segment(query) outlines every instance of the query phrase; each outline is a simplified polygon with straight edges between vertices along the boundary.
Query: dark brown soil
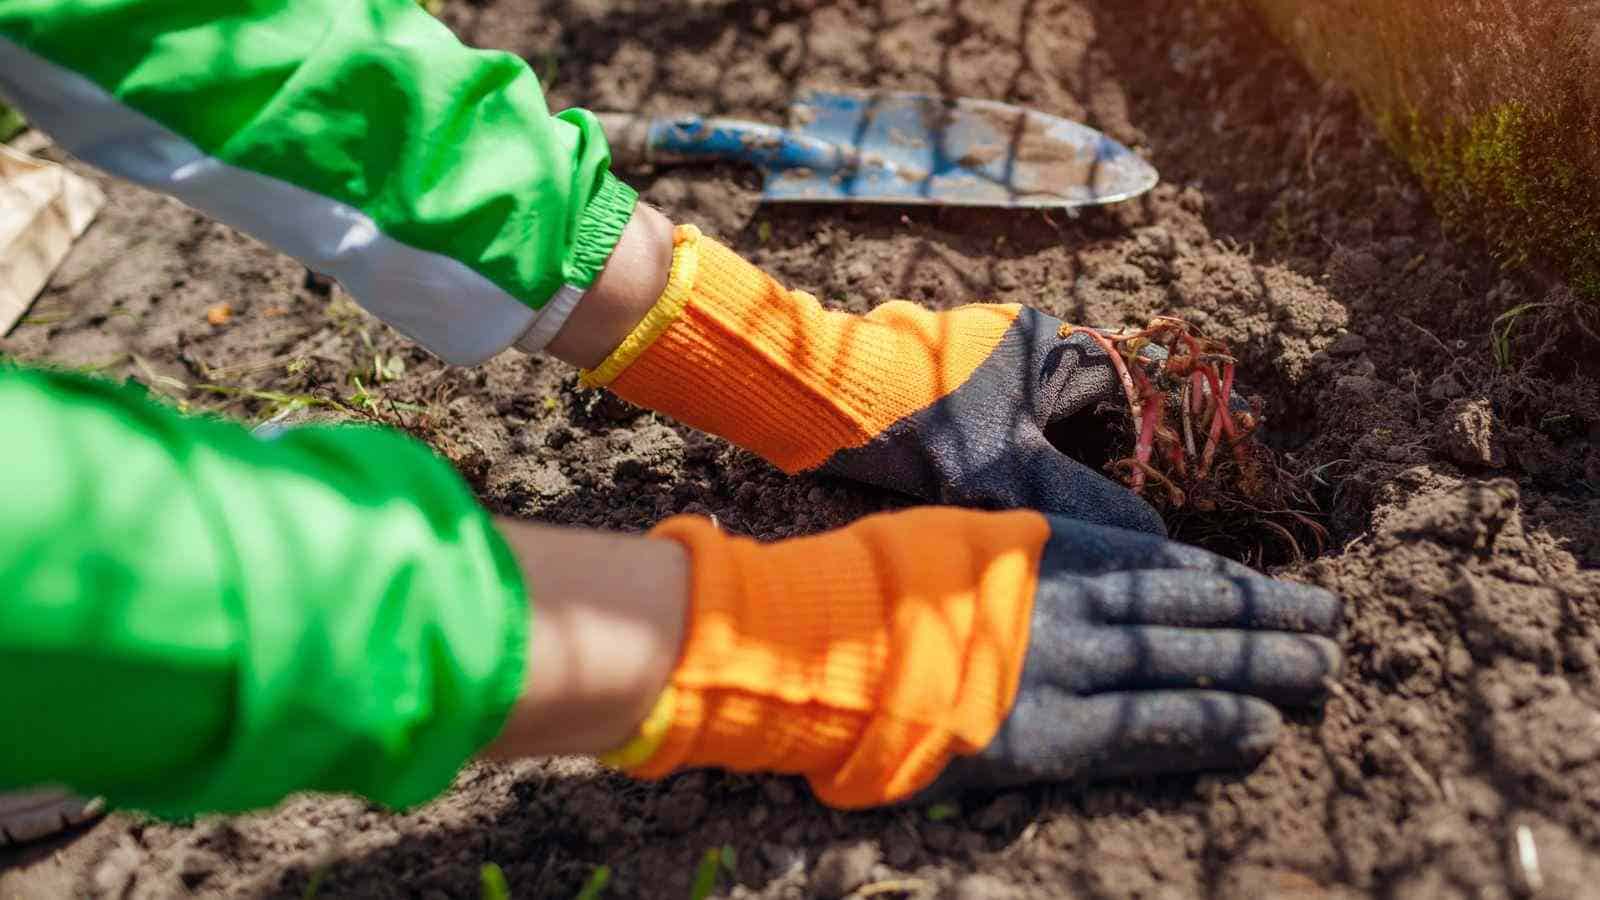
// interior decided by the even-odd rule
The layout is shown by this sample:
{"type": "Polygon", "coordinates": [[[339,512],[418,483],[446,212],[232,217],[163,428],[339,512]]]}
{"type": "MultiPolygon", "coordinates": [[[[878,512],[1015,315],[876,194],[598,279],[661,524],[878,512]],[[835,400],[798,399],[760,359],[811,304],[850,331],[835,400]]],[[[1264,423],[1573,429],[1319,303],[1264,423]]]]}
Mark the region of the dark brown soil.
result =
{"type": "MultiPolygon", "coordinates": [[[[633,784],[571,759],[468,769],[451,795],[407,815],[384,814],[354,799],[298,798],[267,814],[172,827],[116,816],[74,840],[0,857],[0,896],[304,896],[313,877],[320,897],[477,897],[481,864],[499,863],[518,897],[573,897],[598,864],[611,867],[610,896],[687,897],[696,863],[713,846],[734,849],[720,891],[741,897],[870,896],[1149,898],[1600,896],[1600,414],[1594,346],[1575,332],[1565,292],[1494,270],[1477,247],[1449,243],[1418,189],[1342,94],[1320,89],[1230,3],[1186,0],[880,0],[746,4],[709,0],[455,0],[444,16],[471,43],[515,49],[553,79],[553,102],[604,109],[705,110],[781,119],[786,95],[801,86],[907,88],[1003,99],[1085,120],[1149,154],[1166,180],[1140,201],[1082,215],[758,205],[753,174],[731,169],[631,176],[677,220],[697,222],[792,283],[856,311],[895,296],[943,307],[975,299],[1021,300],[1078,322],[1121,327],[1173,312],[1233,346],[1268,409],[1267,436],[1315,486],[1334,538],[1330,553],[1285,573],[1337,589],[1348,601],[1348,675],[1324,711],[1299,717],[1275,753],[1253,773],[1032,790],[972,799],[947,818],[910,810],[847,816],[818,807],[798,782],[691,773],[657,786],[633,784]],[[1546,303],[1515,324],[1503,369],[1490,348],[1494,316],[1523,302],[1546,303]]],[[[899,501],[844,484],[786,477],[724,444],[579,388],[564,366],[508,355],[476,371],[445,368],[332,296],[307,286],[297,265],[168,201],[116,184],[109,207],[26,323],[0,349],[139,378],[195,406],[262,418],[283,405],[200,390],[201,383],[350,400],[353,374],[379,399],[366,411],[321,407],[291,415],[372,415],[412,427],[457,462],[493,509],[540,520],[637,530],[680,510],[714,513],[728,529],[769,538],[816,531],[899,501]],[[400,377],[373,385],[373,354],[405,361],[400,377]],[[211,326],[206,310],[228,301],[232,320],[211,326]]]]}

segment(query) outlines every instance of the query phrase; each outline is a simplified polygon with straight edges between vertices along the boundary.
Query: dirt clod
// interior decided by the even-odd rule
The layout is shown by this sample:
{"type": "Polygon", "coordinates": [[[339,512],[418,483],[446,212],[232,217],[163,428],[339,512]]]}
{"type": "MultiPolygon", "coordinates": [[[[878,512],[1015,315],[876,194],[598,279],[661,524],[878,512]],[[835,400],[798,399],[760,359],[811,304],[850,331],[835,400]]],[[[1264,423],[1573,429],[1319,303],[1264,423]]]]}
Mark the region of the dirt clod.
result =
{"type": "Polygon", "coordinates": [[[1449,458],[1465,466],[1501,469],[1505,464],[1504,440],[1501,435],[1501,427],[1488,401],[1484,399],[1462,399],[1451,403],[1442,417],[1438,438],[1439,449],[1449,458]]]}
{"type": "Polygon", "coordinates": [[[861,841],[845,846],[838,846],[827,849],[818,858],[811,871],[811,883],[818,897],[832,900],[846,896],[868,881],[879,861],[879,851],[875,842],[861,841]]]}

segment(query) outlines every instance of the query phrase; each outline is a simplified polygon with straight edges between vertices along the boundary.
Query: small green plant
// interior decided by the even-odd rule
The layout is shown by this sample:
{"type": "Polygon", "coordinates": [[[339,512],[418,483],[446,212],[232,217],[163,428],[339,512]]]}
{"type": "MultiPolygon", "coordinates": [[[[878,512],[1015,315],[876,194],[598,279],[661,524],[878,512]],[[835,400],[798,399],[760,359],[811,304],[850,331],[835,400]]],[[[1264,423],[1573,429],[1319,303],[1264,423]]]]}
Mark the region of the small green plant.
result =
{"type": "Polygon", "coordinates": [[[353,408],[371,413],[375,413],[378,408],[376,396],[365,387],[358,376],[351,376],[355,391],[347,401],[353,408]]]}
{"type": "Polygon", "coordinates": [[[600,865],[595,868],[583,887],[574,900],[599,900],[609,883],[611,874],[610,866],[600,865]]]}
{"type": "Polygon", "coordinates": [[[731,846],[725,845],[707,851],[697,867],[690,891],[690,900],[703,900],[716,890],[724,873],[733,874],[736,866],[736,852],[731,846]]]}
{"type": "Polygon", "coordinates": [[[511,894],[507,880],[501,868],[496,864],[491,862],[483,865],[480,870],[481,896],[482,900],[511,900],[511,894]]]}
{"type": "Polygon", "coordinates": [[[929,806],[924,814],[929,822],[941,822],[956,817],[960,811],[957,805],[949,803],[942,803],[929,806]]]}
{"type": "Polygon", "coordinates": [[[377,349],[367,329],[361,328],[360,335],[367,352],[372,355],[372,377],[375,384],[397,380],[406,372],[405,360],[398,355],[386,355],[377,349]]]}
{"type": "Polygon", "coordinates": [[[312,872],[307,884],[306,888],[302,895],[302,900],[314,900],[317,896],[321,886],[327,875],[328,871],[327,867],[319,867],[312,872]]]}
{"type": "Polygon", "coordinates": [[[26,127],[26,123],[20,113],[0,102],[0,141],[5,141],[19,133],[26,127]]]}
{"type": "Polygon", "coordinates": [[[1533,310],[1551,305],[1539,302],[1530,302],[1517,305],[1498,316],[1491,325],[1491,339],[1493,356],[1498,367],[1507,370],[1511,368],[1511,356],[1510,339],[1512,331],[1519,319],[1533,310]]]}

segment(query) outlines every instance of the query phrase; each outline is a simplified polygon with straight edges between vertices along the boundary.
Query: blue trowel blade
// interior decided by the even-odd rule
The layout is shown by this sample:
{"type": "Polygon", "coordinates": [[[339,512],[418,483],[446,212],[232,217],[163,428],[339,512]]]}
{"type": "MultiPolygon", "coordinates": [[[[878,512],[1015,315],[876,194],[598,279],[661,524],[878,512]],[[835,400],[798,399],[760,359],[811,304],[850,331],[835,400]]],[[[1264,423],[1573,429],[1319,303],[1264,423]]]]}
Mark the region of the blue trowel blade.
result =
{"type": "Polygon", "coordinates": [[[801,138],[838,148],[837,165],[808,168],[765,167],[764,199],[776,201],[923,203],[966,206],[1059,208],[1109,203],[1128,199],[1149,190],[1160,180],[1155,168],[1128,148],[1083,124],[995,102],[904,93],[817,92],[801,95],[791,107],[790,132],[801,138]]]}

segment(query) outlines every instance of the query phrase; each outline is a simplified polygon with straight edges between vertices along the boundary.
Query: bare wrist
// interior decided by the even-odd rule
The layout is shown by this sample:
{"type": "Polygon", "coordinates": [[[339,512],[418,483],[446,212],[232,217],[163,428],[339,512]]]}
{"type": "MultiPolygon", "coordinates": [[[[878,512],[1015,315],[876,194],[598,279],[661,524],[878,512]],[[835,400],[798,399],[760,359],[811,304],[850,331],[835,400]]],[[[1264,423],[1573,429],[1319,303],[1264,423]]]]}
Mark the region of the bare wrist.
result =
{"type": "Polygon", "coordinates": [[[485,754],[497,758],[566,754],[603,754],[624,745],[649,713],[667,683],[682,648],[688,604],[688,563],[685,551],[672,541],[541,526],[501,519],[498,526],[521,565],[530,598],[530,632],[523,692],[500,736],[485,754]]]}
{"type": "Polygon", "coordinates": [[[546,349],[556,357],[580,368],[593,368],[602,363],[644,317],[665,290],[673,259],[673,225],[663,214],[641,202],[636,207],[607,263],[546,349]]]}

